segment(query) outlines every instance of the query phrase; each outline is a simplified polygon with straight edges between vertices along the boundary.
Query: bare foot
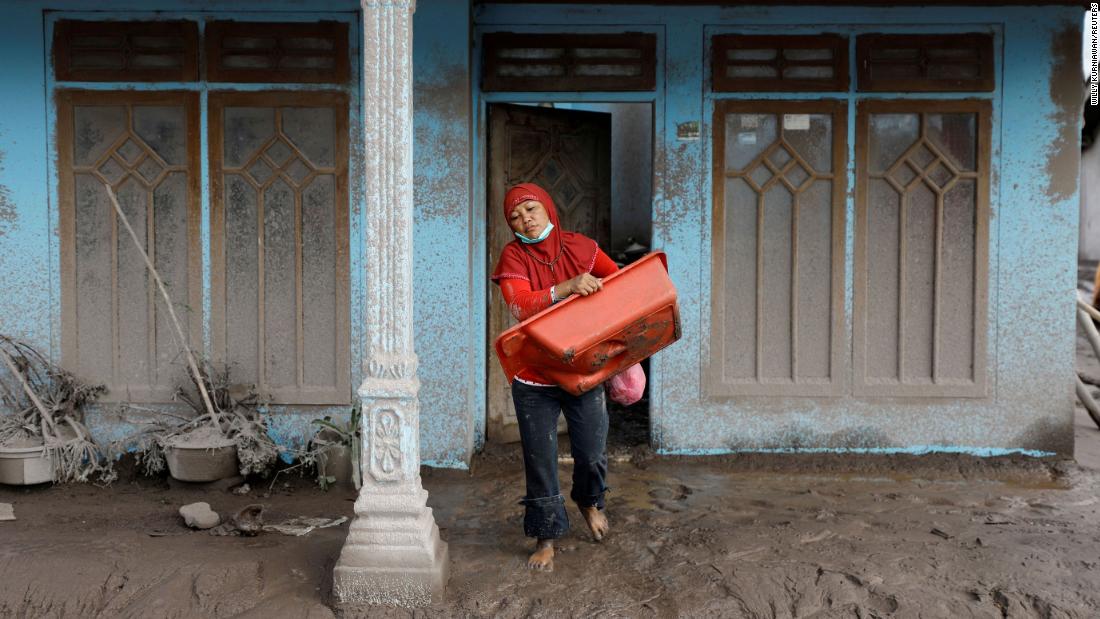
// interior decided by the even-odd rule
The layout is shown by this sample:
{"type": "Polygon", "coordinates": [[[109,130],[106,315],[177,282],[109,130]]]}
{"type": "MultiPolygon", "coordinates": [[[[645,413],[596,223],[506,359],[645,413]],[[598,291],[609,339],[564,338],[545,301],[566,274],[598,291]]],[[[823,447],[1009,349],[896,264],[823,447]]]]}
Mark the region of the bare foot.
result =
{"type": "Polygon", "coordinates": [[[553,539],[540,539],[537,543],[535,551],[530,556],[527,564],[528,568],[543,571],[553,571],[553,560],[554,552],[553,539]]]}
{"type": "Polygon", "coordinates": [[[609,523],[604,513],[594,506],[589,507],[582,507],[581,512],[595,541],[602,541],[609,531],[609,523]]]}

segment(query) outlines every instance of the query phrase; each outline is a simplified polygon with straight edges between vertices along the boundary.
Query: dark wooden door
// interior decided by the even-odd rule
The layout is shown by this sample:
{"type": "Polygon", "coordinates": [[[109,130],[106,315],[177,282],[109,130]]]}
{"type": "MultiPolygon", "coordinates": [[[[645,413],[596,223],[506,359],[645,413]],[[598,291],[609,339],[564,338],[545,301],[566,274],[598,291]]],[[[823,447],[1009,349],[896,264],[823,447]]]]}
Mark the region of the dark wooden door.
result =
{"type": "MultiPolygon", "coordinates": [[[[611,114],[503,104],[493,104],[489,111],[488,262],[491,271],[505,245],[515,237],[503,217],[501,206],[507,189],[516,183],[533,182],[546,189],[554,200],[563,229],[580,232],[594,239],[606,250],[610,239],[610,164],[611,114]]],[[[503,302],[498,286],[489,282],[488,395],[487,426],[488,440],[499,442],[516,442],[519,436],[509,387],[492,346],[494,338],[516,322],[503,302]]]]}

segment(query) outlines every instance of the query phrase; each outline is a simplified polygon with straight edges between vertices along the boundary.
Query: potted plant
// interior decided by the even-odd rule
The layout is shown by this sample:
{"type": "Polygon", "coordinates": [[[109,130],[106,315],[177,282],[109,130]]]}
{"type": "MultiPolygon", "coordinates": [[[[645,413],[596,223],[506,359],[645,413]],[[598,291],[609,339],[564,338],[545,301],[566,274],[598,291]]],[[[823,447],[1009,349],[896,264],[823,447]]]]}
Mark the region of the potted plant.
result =
{"type": "Polygon", "coordinates": [[[87,385],[65,370],[49,361],[31,346],[5,335],[0,336],[0,404],[9,413],[0,417],[0,484],[26,485],[50,482],[88,481],[97,474],[102,481],[112,481],[114,474],[111,461],[106,459],[83,422],[83,407],[97,398],[105,389],[103,385],[87,385]]]}
{"type": "Polygon", "coordinates": [[[310,450],[317,468],[317,482],[323,490],[335,484],[353,484],[357,490],[361,485],[360,457],[361,441],[361,412],[359,406],[353,406],[347,422],[342,424],[336,423],[328,416],[311,422],[321,427],[311,441],[310,450]]]}
{"type": "Polygon", "coordinates": [[[201,359],[196,362],[197,373],[191,376],[191,389],[177,388],[175,399],[187,405],[190,410],[182,414],[171,410],[123,405],[123,412],[140,412],[142,419],[125,419],[142,426],[137,432],[113,443],[113,452],[133,451],[138,463],[149,476],[167,470],[170,476],[178,480],[190,482],[208,482],[251,473],[267,475],[274,466],[280,450],[268,434],[265,420],[258,404],[258,397],[251,385],[233,385],[229,368],[216,369],[209,363],[201,359]]]}
{"type": "Polygon", "coordinates": [[[257,404],[258,397],[251,385],[243,387],[231,383],[229,367],[218,369],[203,361],[198,367],[197,376],[191,375],[194,391],[178,389],[175,398],[188,404],[196,414],[194,418],[184,423],[162,428],[154,436],[158,448],[153,452],[162,454],[170,475],[181,481],[204,482],[253,473],[266,475],[274,465],[279,451],[267,432],[266,424],[257,404]],[[196,392],[207,394],[208,401],[196,396],[196,392]]]}
{"type": "Polygon", "coordinates": [[[162,414],[134,437],[125,438],[124,443],[137,443],[138,457],[148,473],[162,470],[166,464],[171,476],[182,481],[205,482],[231,477],[237,474],[266,473],[273,465],[279,451],[267,433],[266,425],[256,405],[257,395],[251,390],[241,397],[231,381],[228,366],[219,371],[200,359],[191,348],[175,313],[174,304],[157,270],[122,209],[112,188],[105,182],[104,187],[117,217],[143,258],[147,268],[163,299],[176,341],[188,366],[189,375],[194,392],[180,388],[175,396],[190,405],[197,415],[187,421],[168,413],[162,414]]]}

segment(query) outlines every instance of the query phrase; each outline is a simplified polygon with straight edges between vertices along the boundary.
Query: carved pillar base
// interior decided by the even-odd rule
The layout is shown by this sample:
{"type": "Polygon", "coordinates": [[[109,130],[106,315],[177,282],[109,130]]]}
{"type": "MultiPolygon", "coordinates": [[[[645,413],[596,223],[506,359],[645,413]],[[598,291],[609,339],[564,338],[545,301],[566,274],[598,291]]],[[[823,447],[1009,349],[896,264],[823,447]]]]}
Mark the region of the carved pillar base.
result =
{"type": "Polygon", "coordinates": [[[448,573],[449,554],[446,543],[442,541],[431,509],[426,506],[428,493],[422,486],[419,470],[419,408],[415,353],[402,356],[379,355],[368,364],[369,375],[358,392],[362,400],[363,460],[363,486],[355,504],[355,517],[334,571],[333,591],[337,604],[345,611],[380,605],[410,607],[425,606],[442,599],[448,573]]]}
{"type": "Polygon", "coordinates": [[[427,491],[423,489],[418,476],[414,482],[381,487],[361,492],[355,506],[356,516],[334,571],[333,589],[337,603],[342,610],[360,610],[377,605],[412,607],[423,606],[442,599],[449,561],[448,547],[441,539],[431,509],[426,506],[427,491]]]}

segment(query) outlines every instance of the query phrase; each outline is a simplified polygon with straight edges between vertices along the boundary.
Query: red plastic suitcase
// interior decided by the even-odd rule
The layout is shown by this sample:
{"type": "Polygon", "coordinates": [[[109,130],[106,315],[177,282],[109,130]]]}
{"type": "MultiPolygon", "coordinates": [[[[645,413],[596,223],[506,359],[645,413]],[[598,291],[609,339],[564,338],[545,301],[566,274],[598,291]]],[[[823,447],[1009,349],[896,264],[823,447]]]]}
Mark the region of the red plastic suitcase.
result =
{"type": "Polygon", "coordinates": [[[603,280],[603,290],[585,297],[575,295],[543,311],[502,333],[495,341],[496,352],[509,382],[524,368],[533,368],[575,396],[595,387],[619,372],[659,351],[681,337],[680,319],[676,291],[668,275],[666,254],[654,251],[603,280]]]}

